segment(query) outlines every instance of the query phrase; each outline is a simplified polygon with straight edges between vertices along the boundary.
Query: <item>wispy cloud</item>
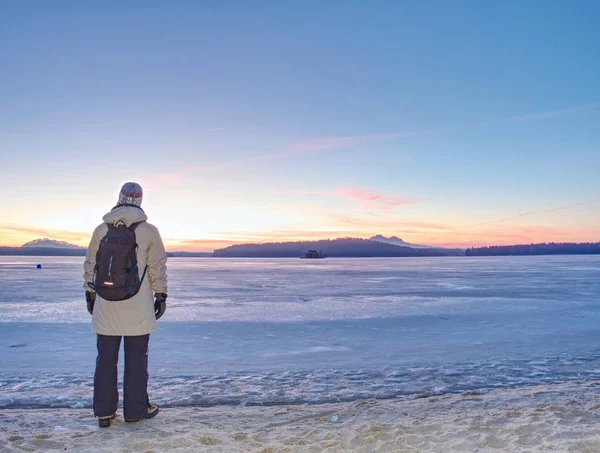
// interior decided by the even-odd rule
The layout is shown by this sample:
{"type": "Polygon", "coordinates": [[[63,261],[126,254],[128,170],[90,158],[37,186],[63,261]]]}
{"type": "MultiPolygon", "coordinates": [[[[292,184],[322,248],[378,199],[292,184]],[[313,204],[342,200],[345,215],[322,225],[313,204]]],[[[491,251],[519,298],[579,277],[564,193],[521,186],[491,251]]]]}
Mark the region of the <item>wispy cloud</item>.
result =
{"type": "Polygon", "coordinates": [[[379,232],[398,235],[412,242],[442,246],[463,247],[487,245],[501,245],[550,241],[570,241],[597,240],[597,232],[549,225],[523,225],[518,223],[511,225],[505,225],[512,221],[546,213],[558,212],[600,201],[600,198],[583,202],[573,203],[543,210],[527,212],[501,219],[465,225],[458,225],[442,224],[402,219],[397,216],[386,216],[376,220],[363,216],[354,216],[333,213],[325,214],[334,225],[364,232],[379,232]]]}
{"type": "Polygon", "coordinates": [[[518,115],[494,120],[490,120],[463,124],[457,124],[446,127],[438,128],[428,128],[411,131],[367,135],[319,137],[297,142],[290,145],[282,152],[269,155],[271,158],[288,156],[293,154],[341,149],[366,143],[385,140],[391,140],[432,134],[466,128],[514,123],[524,123],[564,116],[585,111],[589,111],[600,108],[600,103],[595,103],[559,109],[555,109],[518,115]]]}
{"type": "Polygon", "coordinates": [[[222,231],[210,235],[216,239],[168,239],[164,241],[170,251],[183,250],[208,251],[236,244],[290,241],[306,241],[324,239],[334,239],[342,237],[358,237],[367,238],[378,233],[386,235],[398,235],[409,242],[448,247],[462,248],[491,245],[525,244],[546,241],[574,241],[597,240],[596,231],[572,230],[571,229],[546,226],[516,226],[497,228],[492,227],[470,231],[466,230],[452,230],[450,226],[434,224],[430,225],[426,222],[387,222],[383,224],[369,224],[367,219],[350,217],[342,215],[332,215],[331,219],[336,219],[335,225],[330,228],[316,228],[312,230],[298,229],[292,227],[259,232],[222,231]],[[423,223],[428,227],[412,229],[406,227],[413,223],[419,225],[423,223]]]}
{"type": "Polygon", "coordinates": [[[239,241],[220,239],[180,239],[166,238],[164,241],[165,246],[168,251],[200,251],[205,252],[212,251],[219,248],[223,248],[240,243],[239,241]]]}
{"type": "Polygon", "coordinates": [[[417,228],[429,230],[447,230],[450,228],[448,225],[436,223],[429,222],[413,221],[405,221],[400,224],[401,226],[406,227],[417,228]]]}
{"type": "Polygon", "coordinates": [[[339,150],[368,143],[390,140],[396,140],[413,137],[488,126],[495,126],[504,124],[533,122],[585,112],[596,111],[600,109],[600,103],[589,104],[529,113],[502,118],[461,124],[455,124],[444,127],[426,128],[412,131],[359,135],[314,137],[294,142],[284,147],[281,151],[245,157],[202,167],[203,170],[211,170],[227,168],[232,165],[240,165],[269,160],[280,159],[296,155],[339,150]]]}
{"type": "Polygon", "coordinates": [[[414,199],[409,198],[394,194],[386,193],[379,193],[359,188],[347,186],[348,187],[343,187],[334,193],[334,195],[339,197],[358,201],[362,203],[366,206],[375,206],[382,209],[387,212],[392,211],[395,207],[415,203],[414,199]]]}
{"type": "Polygon", "coordinates": [[[302,153],[316,151],[331,150],[345,148],[365,143],[418,135],[420,131],[401,134],[400,133],[348,136],[320,137],[294,143],[288,146],[286,150],[278,155],[289,155],[297,153],[302,153]]]}
{"type": "Polygon", "coordinates": [[[38,228],[18,225],[8,225],[0,225],[0,234],[13,236],[16,235],[20,237],[29,237],[28,241],[35,238],[47,238],[56,240],[80,243],[89,241],[92,232],[83,233],[85,232],[75,232],[62,230],[38,228]]]}
{"type": "Polygon", "coordinates": [[[490,226],[482,229],[470,230],[457,230],[448,232],[441,235],[429,235],[424,239],[427,244],[448,247],[461,247],[465,248],[470,247],[502,245],[527,244],[541,242],[559,241],[561,242],[597,240],[593,231],[577,230],[548,226],[517,226],[512,226],[494,227],[490,226]]]}
{"type": "Polygon", "coordinates": [[[151,173],[144,176],[143,189],[149,192],[167,188],[181,183],[187,180],[192,179],[177,173],[166,173],[151,173]]]}
{"type": "Polygon", "coordinates": [[[398,134],[380,134],[353,136],[335,136],[314,138],[296,142],[285,147],[282,151],[271,153],[262,154],[235,159],[226,162],[208,165],[201,168],[204,170],[213,170],[226,168],[232,165],[238,165],[255,163],[259,162],[284,158],[290,156],[322,151],[341,149],[369,142],[378,141],[401,138],[402,136],[417,135],[419,132],[414,133],[398,134]]]}
{"type": "Polygon", "coordinates": [[[400,218],[396,216],[386,216],[382,219],[370,219],[364,216],[355,216],[337,213],[323,213],[322,215],[339,227],[349,227],[359,231],[368,232],[384,232],[387,234],[398,234],[403,232],[422,233],[431,230],[437,231],[437,232],[450,230],[451,226],[445,224],[400,218]]]}
{"type": "Polygon", "coordinates": [[[576,113],[597,109],[600,107],[600,103],[595,103],[578,106],[576,106],[560,109],[555,109],[515,116],[494,120],[490,120],[471,124],[468,126],[476,126],[497,125],[513,123],[524,123],[565,116],[576,113]]]}
{"type": "Polygon", "coordinates": [[[342,186],[337,189],[329,191],[297,190],[286,191],[287,193],[299,195],[305,195],[332,198],[338,198],[352,200],[360,203],[366,208],[377,208],[382,210],[388,212],[399,206],[417,203],[415,199],[392,193],[377,192],[367,189],[350,186],[342,186]]]}
{"type": "Polygon", "coordinates": [[[457,228],[474,227],[485,226],[490,225],[506,223],[515,220],[537,215],[541,214],[557,212],[577,207],[586,205],[600,201],[600,198],[596,198],[590,200],[569,204],[550,209],[542,210],[531,212],[526,212],[518,214],[517,215],[501,219],[486,222],[464,225],[457,228]]]}

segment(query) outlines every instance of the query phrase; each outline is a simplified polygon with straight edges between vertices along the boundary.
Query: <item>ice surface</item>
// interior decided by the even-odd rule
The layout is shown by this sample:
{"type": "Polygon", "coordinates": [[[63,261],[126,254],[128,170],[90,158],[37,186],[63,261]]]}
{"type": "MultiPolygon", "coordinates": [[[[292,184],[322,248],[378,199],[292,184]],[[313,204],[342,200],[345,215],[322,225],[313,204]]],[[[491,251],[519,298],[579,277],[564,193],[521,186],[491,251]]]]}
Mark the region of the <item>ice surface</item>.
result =
{"type": "MultiPolygon", "coordinates": [[[[283,404],[346,401],[367,398],[402,398],[419,394],[432,394],[600,378],[600,256],[561,257],[370,259],[287,260],[251,259],[169,259],[169,307],[150,343],[150,389],[152,400],[167,406],[283,404]]],[[[82,257],[0,257],[0,407],[90,407],[95,342],[84,300],[81,277],[82,257]]]]}

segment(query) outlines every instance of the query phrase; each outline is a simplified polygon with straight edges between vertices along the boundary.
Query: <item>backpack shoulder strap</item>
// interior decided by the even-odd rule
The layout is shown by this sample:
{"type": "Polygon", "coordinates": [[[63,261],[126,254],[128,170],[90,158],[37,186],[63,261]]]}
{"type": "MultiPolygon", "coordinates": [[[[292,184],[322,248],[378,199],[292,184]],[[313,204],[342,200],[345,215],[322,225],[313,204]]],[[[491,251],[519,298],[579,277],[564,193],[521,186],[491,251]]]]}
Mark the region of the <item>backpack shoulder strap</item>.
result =
{"type": "Polygon", "coordinates": [[[135,232],[136,229],[140,224],[144,222],[145,221],[139,221],[141,222],[136,222],[130,225],[129,228],[131,231],[135,232]]]}

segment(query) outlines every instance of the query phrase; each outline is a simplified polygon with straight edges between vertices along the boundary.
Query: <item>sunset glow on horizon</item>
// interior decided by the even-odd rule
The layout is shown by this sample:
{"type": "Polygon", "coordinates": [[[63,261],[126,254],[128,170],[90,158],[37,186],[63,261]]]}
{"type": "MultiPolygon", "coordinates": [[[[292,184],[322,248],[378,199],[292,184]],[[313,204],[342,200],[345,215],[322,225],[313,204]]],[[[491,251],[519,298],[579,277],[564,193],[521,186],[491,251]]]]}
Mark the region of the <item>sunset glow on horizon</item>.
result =
{"type": "Polygon", "coordinates": [[[143,7],[108,1],[101,5],[81,4],[65,7],[40,2],[35,10],[15,3],[0,18],[0,52],[5,62],[0,78],[0,152],[2,156],[0,246],[18,246],[41,237],[87,246],[93,230],[115,204],[121,183],[135,180],[144,188],[143,208],[160,231],[168,251],[208,251],[240,243],[330,239],[345,237],[397,236],[410,243],[457,248],[547,242],[600,242],[600,59],[600,32],[593,18],[599,16],[600,5],[546,5],[542,8],[514,2],[472,8],[465,4],[437,8],[437,16],[424,4],[390,4],[383,8],[357,3],[341,8],[332,5],[258,6],[189,5],[169,9],[151,1],[143,7]]]}
{"type": "MultiPolygon", "coordinates": [[[[346,237],[368,238],[377,234],[400,237],[410,243],[453,248],[464,248],[491,245],[525,244],[543,242],[598,242],[598,229],[573,224],[563,213],[584,212],[599,203],[592,201],[575,206],[564,206],[538,212],[521,213],[512,218],[494,219],[479,217],[483,222],[475,221],[470,224],[441,223],[441,219],[422,220],[426,217],[407,216],[404,208],[389,208],[388,203],[389,194],[381,199],[357,197],[356,205],[342,212],[333,212],[322,209],[317,202],[296,208],[288,206],[251,206],[233,205],[192,207],[157,205],[149,200],[144,207],[151,222],[160,228],[167,250],[206,252],[236,244],[293,241],[305,241],[346,237]],[[235,225],[245,225],[241,229],[235,225]]],[[[83,218],[77,207],[71,213],[68,207],[62,209],[60,214],[47,222],[54,227],[0,224],[1,245],[18,246],[35,239],[46,238],[68,242],[87,247],[90,235],[101,216],[112,207],[109,203],[104,210],[98,206],[98,216],[90,215],[83,218]],[[69,225],[78,227],[70,230],[69,225]],[[62,228],[62,222],[68,225],[62,228]]],[[[170,190],[165,190],[161,197],[168,197],[170,190]]],[[[345,189],[337,193],[348,194],[345,189]]]]}

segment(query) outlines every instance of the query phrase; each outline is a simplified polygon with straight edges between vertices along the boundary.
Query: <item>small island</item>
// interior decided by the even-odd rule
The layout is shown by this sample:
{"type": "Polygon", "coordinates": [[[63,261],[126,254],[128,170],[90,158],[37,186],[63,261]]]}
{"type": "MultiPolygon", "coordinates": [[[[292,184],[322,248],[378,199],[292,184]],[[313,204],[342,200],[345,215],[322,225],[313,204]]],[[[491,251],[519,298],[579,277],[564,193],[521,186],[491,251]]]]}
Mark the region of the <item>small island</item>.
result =
{"type": "Polygon", "coordinates": [[[325,253],[320,250],[310,250],[305,254],[299,257],[302,259],[323,259],[327,257],[325,253]]]}
{"type": "Polygon", "coordinates": [[[322,250],[327,250],[327,257],[336,258],[364,258],[387,257],[402,257],[443,256],[464,255],[464,250],[456,250],[437,248],[413,248],[359,238],[340,238],[331,240],[300,241],[290,242],[243,244],[234,245],[214,251],[213,256],[219,258],[296,258],[305,256],[307,250],[315,252],[322,250]]]}

